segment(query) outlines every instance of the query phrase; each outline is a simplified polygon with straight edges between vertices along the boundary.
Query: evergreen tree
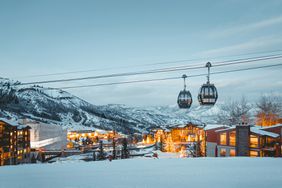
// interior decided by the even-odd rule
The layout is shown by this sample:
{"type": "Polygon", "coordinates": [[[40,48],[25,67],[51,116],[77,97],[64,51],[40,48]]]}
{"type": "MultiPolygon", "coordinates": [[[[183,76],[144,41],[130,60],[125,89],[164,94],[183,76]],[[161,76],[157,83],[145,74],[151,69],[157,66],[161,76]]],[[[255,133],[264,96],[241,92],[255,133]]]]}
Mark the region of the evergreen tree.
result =
{"type": "Polygon", "coordinates": [[[103,149],[103,142],[102,139],[99,143],[99,149],[98,160],[104,160],[105,159],[105,155],[103,149]]]}
{"type": "Polygon", "coordinates": [[[126,138],[124,138],[122,142],[122,150],[121,157],[122,159],[129,158],[129,157],[128,142],[126,138]]]}

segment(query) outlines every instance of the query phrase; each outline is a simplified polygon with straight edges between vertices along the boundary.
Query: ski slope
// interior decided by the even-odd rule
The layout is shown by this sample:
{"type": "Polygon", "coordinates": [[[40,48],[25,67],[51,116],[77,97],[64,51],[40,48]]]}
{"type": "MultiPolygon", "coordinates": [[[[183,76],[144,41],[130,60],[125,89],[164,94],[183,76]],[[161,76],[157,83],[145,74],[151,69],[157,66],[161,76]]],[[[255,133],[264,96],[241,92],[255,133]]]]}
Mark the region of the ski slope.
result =
{"type": "Polygon", "coordinates": [[[6,166],[0,168],[0,188],[48,188],[52,187],[57,188],[171,188],[176,187],[181,188],[187,187],[208,188],[212,187],[221,188],[253,188],[251,187],[262,188],[268,187],[275,188],[282,188],[282,158],[188,158],[184,159],[174,158],[162,158],[158,159],[146,158],[137,158],[125,160],[89,162],[75,161],[61,163],[25,165],[17,166],[6,166]]]}

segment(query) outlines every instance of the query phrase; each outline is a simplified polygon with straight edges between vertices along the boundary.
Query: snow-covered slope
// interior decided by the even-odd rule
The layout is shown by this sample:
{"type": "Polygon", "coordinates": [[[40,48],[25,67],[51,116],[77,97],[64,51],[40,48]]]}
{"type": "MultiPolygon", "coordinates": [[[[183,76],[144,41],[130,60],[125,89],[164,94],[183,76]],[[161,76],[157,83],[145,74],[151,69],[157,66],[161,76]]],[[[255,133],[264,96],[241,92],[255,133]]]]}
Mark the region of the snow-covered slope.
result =
{"type": "Polygon", "coordinates": [[[144,158],[139,158],[123,160],[88,162],[73,160],[61,163],[24,165],[12,166],[2,166],[0,172],[0,188],[48,188],[52,187],[61,188],[91,188],[95,187],[102,188],[170,188],[175,187],[184,188],[188,187],[207,188],[213,187],[220,188],[264,188],[268,187],[273,188],[281,188],[281,181],[282,173],[281,168],[282,162],[282,158],[248,158],[244,157],[218,158],[188,158],[184,159],[170,158],[163,158],[160,155],[160,159],[144,158]]]}
{"type": "Polygon", "coordinates": [[[142,132],[154,127],[162,127],[174,124],[182,124],[190,122],[194,122],[201,123],[194,117],[200,117],[195,115],[190,116],[188,110],[180,110],[175,106],[173,107],[169,106],[159,107],[139,108],[127,107],[123,105],[114,105],[96,106],[85,101],[65,91],[51,88],[45,88],[38,86],[24,86],[18,85],[20,82],[15,82],[8,79],[0,79],[0,117],[16,119],[25,118],[33,119],[41,122],[57,124],[69,129],[94,128],[109,130],[115,129],[116,130],[125,133],[142,132]]]}

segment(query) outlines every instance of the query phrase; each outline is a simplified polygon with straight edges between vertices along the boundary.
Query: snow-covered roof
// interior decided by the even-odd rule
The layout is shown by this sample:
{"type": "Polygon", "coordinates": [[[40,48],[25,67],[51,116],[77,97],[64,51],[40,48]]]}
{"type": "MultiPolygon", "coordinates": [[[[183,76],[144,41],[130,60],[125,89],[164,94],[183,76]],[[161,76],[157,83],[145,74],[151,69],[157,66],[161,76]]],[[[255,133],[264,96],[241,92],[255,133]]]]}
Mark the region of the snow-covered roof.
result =
{"type": "Polygon", "coordinates": [[[188,125],[194,125],[198,127],[203,128],[205,127],[205,124],[201,123],[189,122],[186,124],[177,124],[169,126],[170,130],[172,128],[183,128],[187,126],[188,125]]]}
{"type": "Polygon", "coordinates": [[[20,124],[16,121],[15,120],[11,120],[4,118],[0,118],[0,121],[4,122],[12,126],[14,126],[18,128],[18,129],[22,129],[28,127],[28,126],[21,124],[20,124]]]}
{"type": "Polygon", "coordinates": [[[87,133],[96,132],[92,130],[77,130],[75,131],[68,131],[71,132],[83,133],[87,133]]]}
{"type": "Polygon", "coordinates": [[[96,130],[98,133],[103,134],[107,134],[108,132],[104,130],[96,130]]]}
{"type": "Polygon", "coordinates": [[[221,132],[235,129],[237,127],[233,126],[230,126],[232,127],[225,128],[218,130],[214,131],[217,132],[221,132]]]}
{"type": "Polygon", "coordinates": [[[221,128],[225,128],[230,127],[226,125],[214,124],[207,124],[204,129],[205,130],[209,130],[221,128]]]}
{"type": "Polygon", "coordinates": [[[260,128],[263,130],[272,128],[281,127],[282,127],[282,124],[276,124],[276,125],[264,127],[260,128]]]}
{"type": "Polygon", "coordinates": [[[250,130],[251,132],[257,134],[267,136],[274,138],[276,138],[280,136],[279,134],[274,133],[267,131],[265,131],[257,127],[251,127],[250,130]]]}
{"type": "MultiPolygon", "coordinates": [[[[274,133],[267,131],[261,129],[263,128],[256,126],[250,126],[250,132],[253,133],[264,136],[268,136],[274,138],[276,138],[280,136],[279,134],[274,133]]],[[[236,126],[234,126],[224,129],[217,130],[214,132],[220,132],[232,130],[235,130],[236,126]]]]}

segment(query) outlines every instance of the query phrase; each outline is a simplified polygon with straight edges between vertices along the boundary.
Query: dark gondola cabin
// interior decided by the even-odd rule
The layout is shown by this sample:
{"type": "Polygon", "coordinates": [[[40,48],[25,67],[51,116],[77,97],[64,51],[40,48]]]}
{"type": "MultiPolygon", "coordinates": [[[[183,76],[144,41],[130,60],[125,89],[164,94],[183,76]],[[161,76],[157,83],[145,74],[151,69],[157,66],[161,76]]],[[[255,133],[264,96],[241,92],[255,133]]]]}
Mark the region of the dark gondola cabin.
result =
{"type": "Polygon", "coordinates": [[[213,83],[212,85],[210,82],[210,67],[212,66],[210,62],[209,61],[206,65],[207,68],[208,66],[208,70],[207,83],[202,85],[199,91],[198,98],[198,102],[199,100],[200,105],[214,105],[216,102],[218,98],[218,93],[216,88],[213,83]]]}
{"type": "Polygon", "coordinates": [[[180,91],[179,95],[178,96],[177,101],[179,108],[184,109],[189,109],[191,107],[192,101],[192,96],[190,92],[191,91],[186,90],[186,80],[187,76],[185,75],[182,76],[182,77],[184,80],[184,90],[180,91]]]}
{"type": "Polygon", "coordinates": [[[200,89],[198,97],[199,103],[202,105],[214,105],[216,103],[218,96],[217,90],[215,86],[213,85],[215,84],[203,84],[201,88],[200,89]]]}

